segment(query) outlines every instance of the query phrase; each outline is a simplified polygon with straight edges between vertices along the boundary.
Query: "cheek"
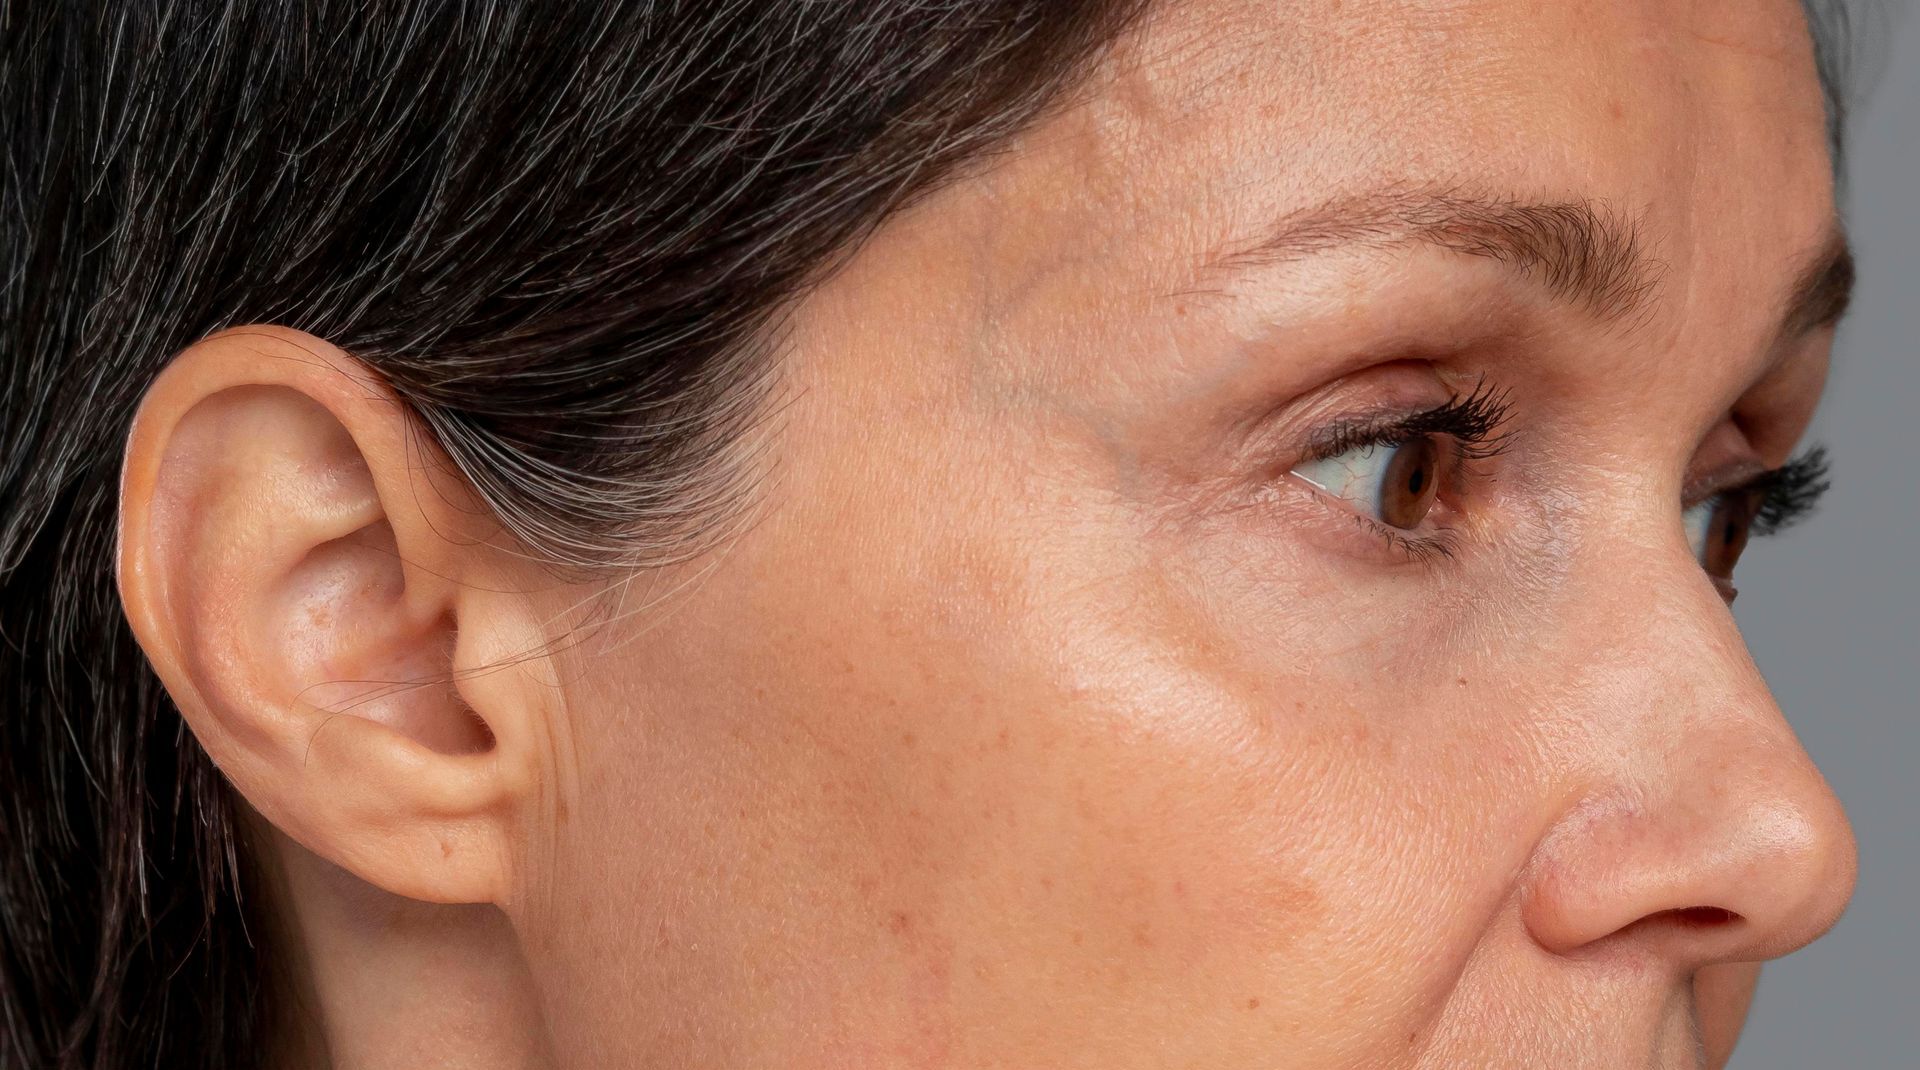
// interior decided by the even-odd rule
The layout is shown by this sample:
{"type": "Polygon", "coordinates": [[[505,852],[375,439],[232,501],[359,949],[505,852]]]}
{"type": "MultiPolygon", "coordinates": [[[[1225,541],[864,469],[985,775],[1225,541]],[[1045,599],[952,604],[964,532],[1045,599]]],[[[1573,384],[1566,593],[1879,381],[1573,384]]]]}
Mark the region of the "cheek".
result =
{"type": "MultiPolygon", "coordinates": [[[[889,960],[887,992],[915,1007],[896,1018],[990,1021],[1011,1050],[1029,1051],[1056,1035],[1060,1013],[1168,1037],[1218,1045],[1224,1035],[1258,1046],[1281,1032],[1301,1056],[1355,1057],[1378,1039],[1337,1024],[1365,1020],[1401,1038],[1435,1011],[1505,891],[1496,850],[1489,850],[1489,801],[1465,789],[1487,757],[1464,737],[1436,743],[1408,730],[1425,711],[1277,668],[1316,661],[1308,647],[1245,662],[1217,631],[1175,618],[1145,585],[1080,580],[1016,602],[1048,610],[1021,615],[1001,602],[967,625],[965,579],[952,582],[941,620],[964,625],[931,638],[916,625],[911,643],[847,620],[831,630],[836,652],[800,659],[807,666],[847,664],[843,640],[877,670],[822,683],[822,703],[792,712],[831,760],[836,806],[811,813],[806,836],[831,863],[809,879],[871,913],[853,939],[889,960]],[[1462,872],[1463,859],[1492,860],[1484,872],[1462,872]]],[[[876,991],[840,991],[840,1000],[872,1004],[876,991]]]]}
{"type": "Polygon", "coordinates": [[[1717,1068],[1725,1065],[1731,1054],[1747,1015],[1761,971],[1760,963],[1725,963],[1703,969],[1695,976],[1694,994],[1701,1024],[1702,1039],[1708,1056],[1708,1065],[1717,1068]]]}
{"type": "MultiPolygon", "coordinates": [[[[1484,873],[1457,873],[1458,859],[1486,857],[1482,800],[1444,787],[1472,760],[1465,747],[1409,737],[1410,711],[1356,708],[1363,693],[1272,668],[1302,658],[1268,653],[1266,667],[1237,664],[1229,645],[1174,620],[1135,588],[1070,584],[1018,604],[1050,606],[1045,613],[1011,613],[995,599],[996,627],[961,610],[971,580],[950,574],[939,613],[901,591],[878,600],[859,590],[804,600],[806,627],[687,627],[599,673],[628,682],[596,698],[605,712],[575,829],[562,933],[588,933],[566,991],[602,990],[613,1014],[644,1014],[649,992],[765,1023],[770,1036],[812,1037],[832,1059],[932,1059],[958,1038],[1000,1047],[968,1056],[1031,1059],[1059,1044],[1062,1015],[1227,1065],[1268,1052],[1278,1035],[1303,1059],[1354,1059],[1423,1025],[1484,926],[1484,873]]],[[[768,595],[747,582],[723,598],[734,611],[768,595]]]]}
{"type": "MultiPolygon", "coordinates": [[[[960,1018],[972,1037],[989,1021],[1009,1057],[1057,1044],[1060,1015],[1163,1037],[1193,1036],[1194,1023],[1259,1011],[1296,1029],[1313,1018],[1296,997],[1319,990],[1314,974],[1341,966],[1325,957],[1334,902],[1306,862],[1328,839],[1312,826],[1326,817],[1296,806],[1293,828],[1274,828],[1274,785],[1252,784],[1235,772],[1227,738],[1202,743],[1182,720],[1219,709],[1219,695],[1133,667],[1125,695],[1086,681],[1064,689],[1054,680],[1001,676],[980,692],[951,687],[892,708],[910,711],[888,747],[848,745],[850,782],[860,785],[841,815],[824,815],[818,836],[841,844],[843,891],[869,905],[900,980],[881,989],[904,1000],[897,1019],[960,1018]]],[[[841,992],[847,1002],[873,1001],[881,991],[841,992]]]]}
{"type": "MultiPolygon", "coordinates": [[[[741,1046],[792,1053],[791,1065],[930,1062],[1064,1064],[1087,1057],[1088,1035],[1112,1038],[1101,1064],[1118,1067],[1151,1052],[1155,1064],[1261,1065],[1279,1037],[1301,1063],[1369,1061],[1427,1024],[1503,896],[1521,778],[1476,730],[1406,682],[1332,670],[1369,663],[1350,590],[1280,598],[1269,580],[1188,575],[1129,517],[1077,502],[1069,525],[1011,482],[960,500],[950,489],[1002,479],[986,450],[967,471],[918,471],[964,452],[932,443],[923,449],[873,449],[810,481],[801,455],[791,484],[836,492],[796,497],[679,600],[646,607],[659,626],[636,628],[581,672],[580,796],[551,927],[567,947],[567,1014],[630,1022],[653,1005],[760,1034],[741,1046]]],[[[728,1065],[729,1053],[670,1035],[658,1047],[686,1064],[728,1065]]],[[[604,1026],[608,1048],[636,1031],[604,1026]]]]}

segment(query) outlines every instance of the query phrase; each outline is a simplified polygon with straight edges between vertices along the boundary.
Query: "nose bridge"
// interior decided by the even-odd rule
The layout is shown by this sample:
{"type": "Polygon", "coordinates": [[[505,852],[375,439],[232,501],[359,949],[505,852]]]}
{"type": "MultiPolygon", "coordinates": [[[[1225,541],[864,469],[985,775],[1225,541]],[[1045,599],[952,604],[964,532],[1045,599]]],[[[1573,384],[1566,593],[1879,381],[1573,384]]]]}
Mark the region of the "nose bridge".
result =
{"type": "Polygon", "coordinates": [[[1635,701],[1642,714],[1629,725],[1656,734],[1682,725],[1745,721],[1755,733],[1785,731],[1785,719],[1750,654],[1727,605],[1677,533],[1671,541],[1635,551],[1631,562],[1602,571],[1614,578],[1604,582],[1604,607],[1595,625],[1608,639],[1592,644],[1595,657],[1611,660],[1611,665],[1596,666],[1639,694],[1635,701]]]}
{"type": "Polygon", "coordinates": [[[1615,543],[1619,557],[1601,569],[1585,596],[1591,605],[1564,654],[1579,666],[1569,699],[1571,802],[1539,849],[1524,902],[1529,928],[1548,949],[1567,953],[1617,938],[1655,947],[1689,968],[1715,961],[1774,957],[1809,941],[1834,923],[1851,894],[1855,866],[1853,837],[1837,801],[1788,726],[1713,585],[1679,544],[1615,543]]]}

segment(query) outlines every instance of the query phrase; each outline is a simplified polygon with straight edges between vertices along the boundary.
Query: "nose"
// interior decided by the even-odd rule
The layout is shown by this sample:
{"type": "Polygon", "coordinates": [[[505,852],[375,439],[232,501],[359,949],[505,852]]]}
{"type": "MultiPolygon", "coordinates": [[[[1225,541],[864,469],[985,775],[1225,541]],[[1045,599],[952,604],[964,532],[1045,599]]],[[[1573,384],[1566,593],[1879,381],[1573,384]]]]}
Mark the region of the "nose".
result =
{"type": "Polygon", "coordinates": [[[1839,802],[1798,742],[1751,660],[1723,603],[1689,557],[1660,584],[1639,561],[1643,582],[1616,586],[1597,633],[1622,637],[1613,643],[1584,643],[1581,680],[1569,723],[1581,726],[1567,758],[1577,787],[1570,803],[1537,849],[1521,899],[1525,925],[1539,945],[1557,954],[1578,956],[1616,950],[1655,956],[1684,973],[1720,962],[1764,960],[1786,954],[1817,938],[1837,921],[1853,891],[1857,867],[1854,837],[1839,802]]]}

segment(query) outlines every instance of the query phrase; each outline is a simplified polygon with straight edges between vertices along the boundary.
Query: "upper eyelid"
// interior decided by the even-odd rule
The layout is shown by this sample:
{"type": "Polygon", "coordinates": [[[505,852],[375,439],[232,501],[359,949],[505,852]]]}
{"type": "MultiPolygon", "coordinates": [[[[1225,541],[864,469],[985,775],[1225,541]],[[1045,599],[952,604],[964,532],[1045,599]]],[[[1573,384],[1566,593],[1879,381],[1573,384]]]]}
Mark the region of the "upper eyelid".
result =
{"type": "Polygon", "coordinates": [[[1468,448],[1463,452],[1474,458],[1490,457],[1508,448],[1516,431],[1508,419],[1511,409],[1506,390],[1489,387],[1484,378],[1467,394],[1455,394],[1443,403],[1412,412],[1384,412],[1337,421],[1312,433],[1307,446],[1307,456],[1320,461],[1354,449],[1380,444],[1397,445],[1423,434],[1446,433],[1468,448]]]}
{"type": "Polygon", "coordinates": [[[1325,460],[1365,446],[1396,444],[1393,436],[1408,427],[1408,413],[1382,413],[1374,416],[1342,419],[1318,429],[1311,434],[1307,447],[1308,456],[1316,460],[1325,460]]]}
{"type": "Polygon", "coordinates": [[[1793,504],[1795,514],[1811,509],[1830,486],[1827,480],[1827,454],[1824,446],[1814,445],[1775,468],[1754,467],[1739,470],[1739,477],[1715,485],[1710,482],[1705,490],[1690,488],[1683,496],[1683,507],[1689,508],[1721,495],[1759,491],[1773,492],[1792,482],[1801,481],[1807,483],[1797,491],[1805,500],[1793,504]]]}
{"type": "Polygon", "coordinates": [[[1768,469],[1757,466],[1735,469],[1737,475],[1729,480],[1724,474],[1704,480],[1697,480],[1683,491],[1681,498],[1683,508],[1690,508],[1719,496],[1753,489],[1784,469],[1768,469]]]}

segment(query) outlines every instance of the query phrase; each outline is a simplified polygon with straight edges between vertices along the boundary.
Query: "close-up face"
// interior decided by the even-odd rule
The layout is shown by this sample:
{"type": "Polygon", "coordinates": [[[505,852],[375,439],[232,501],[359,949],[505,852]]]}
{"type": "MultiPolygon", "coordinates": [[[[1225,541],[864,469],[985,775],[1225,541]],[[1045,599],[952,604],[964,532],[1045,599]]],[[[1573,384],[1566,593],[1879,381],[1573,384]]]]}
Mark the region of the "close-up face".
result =
{"type": "MultiPolygon", "coordinates": [[[[1864,894],[1859,920],[1767,986],[1750,1055],[1734,1056],[1764,962],[1798,951],[1838,923],[1855,891],[1855,837],[1808,740],[1861,815],[1900,814],[1864,781],[1907,783],[1901,745],[1847,724],[1853,706],[1911,704],[1899,452],[1847,439],[1898,422],[1858,378],[1819,426],[1838,453],[1870,455],[1834,503],[1869,538],[1818,544],[1819,570],[1743,550],[1809,516],[1833,482],[1811,431],[1856,262],[1839,203],[1850,105],[1866,97],[1847,9],[1820,0],[752,0],[751,4],[181,4],[166,14],[53,4],[0,18],[0,1068],[1701,1070],[1853,1045],[1909,957],[1864,894]]],[[[1906,207],[1849,197],[1870,279],[1909,280],[1879,227],[1906,207]]],[[[1880,888],[1902,887],[1895,834],[1866,826],[1880,888]]]]}
{"type": "Polygon", "coordinates": [[[538,813],[523,821],[506,905],[562,1066],[1689,1067],[1726,1060],[1759,967],[1825,932],[1850,898],[1856,862],[1846,819],[1748,656],[1731,608],[1740,546],[1804,508],[1820,465],[1796,452],[1820,394],[1847,275],[1820,84],[1801,7],[1790,0],[1609,3],[1267,3],[1200,0],[1157,7],[1045,118],[882,226],[786,318],[750,524],[698,559],[631,577],[584,606],[572,585],[531,596],[573,639],[555,659],[538,813]]]}

